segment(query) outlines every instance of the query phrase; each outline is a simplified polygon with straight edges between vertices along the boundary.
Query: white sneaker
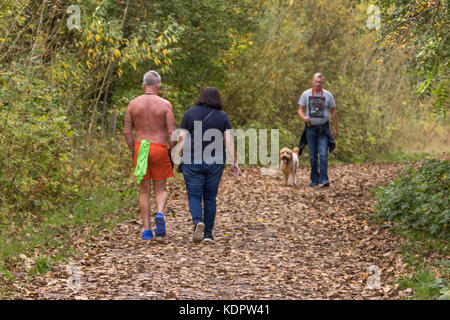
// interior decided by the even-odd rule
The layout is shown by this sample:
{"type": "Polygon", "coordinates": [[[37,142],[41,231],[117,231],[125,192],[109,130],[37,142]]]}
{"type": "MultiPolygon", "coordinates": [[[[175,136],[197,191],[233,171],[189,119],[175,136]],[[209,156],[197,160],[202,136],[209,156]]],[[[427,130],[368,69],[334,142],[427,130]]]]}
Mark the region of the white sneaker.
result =
{"type": "Polygon", "coordinates": [[[317,186],[322,187],[329,187],[330,185],[330,184],[328,181],[322,184],[321,183],[317,186]]]}
{"type": "Polygon", "coordinates": [[[203,240],[203,242],[208,243],[213,243],[214,241],[214,240],[213,236],[206,236],[203,240]]]}
{"type": "Polygon", "coordinates": [[[203,236],[204,228],[205,226],[203,222],[198,222],[195,227],[193,237],[193,241],[195,242],[199,242],[203,240],[203,236]]]}

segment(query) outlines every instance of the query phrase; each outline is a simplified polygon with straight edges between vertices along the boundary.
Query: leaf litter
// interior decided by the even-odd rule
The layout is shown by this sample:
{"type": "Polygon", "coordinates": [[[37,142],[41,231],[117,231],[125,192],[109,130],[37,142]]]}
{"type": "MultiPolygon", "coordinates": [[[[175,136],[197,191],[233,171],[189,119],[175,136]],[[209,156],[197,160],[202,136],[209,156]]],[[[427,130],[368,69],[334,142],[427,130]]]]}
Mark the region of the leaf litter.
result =
{"type": "MultiPolygon", "coordinates": [[[[375,201],[370,192],[372,188],[395,177],[402,164],[329,165],[331,186],[327,188],[309,188],[309,166],[301,166],[297,171],[297,187],[284,186],[280,175],[262,175],[258,167],[244,167],[238,181],[226,170],[222,179],[217,200],[217,212],[214,231],[215,244],[192,243],[192,224],[184,184],[181,179],[168,179],[169,198],[165,213],[167,234],[164,240],[141,241],[141,220],[137,205],[133,207],[136,212],[135,218],[118,225],[111,231],[105,229],[95,238],[86,238],[82,232],[76,233],[79,238],[72,241],[77,256],[70,263],[78,268],[78,285],[68,286],[71,276],[67,264],[55,265],[52,272],[29,279],[18,278],[14,283],[17,299],[316,299],[396,299],[400,297],[394,281],[407,272],[403,264],[400,248],[400,239],[384,228],[367,224],[367,215],[374,212],[375,201]],[[375,275],[367,272],[370,265],[379,268],[380,287],[376,289],[369,289],[368,280],[375,275]]],[[[150,206],[155,207],[153,197],[150,206]]]]}

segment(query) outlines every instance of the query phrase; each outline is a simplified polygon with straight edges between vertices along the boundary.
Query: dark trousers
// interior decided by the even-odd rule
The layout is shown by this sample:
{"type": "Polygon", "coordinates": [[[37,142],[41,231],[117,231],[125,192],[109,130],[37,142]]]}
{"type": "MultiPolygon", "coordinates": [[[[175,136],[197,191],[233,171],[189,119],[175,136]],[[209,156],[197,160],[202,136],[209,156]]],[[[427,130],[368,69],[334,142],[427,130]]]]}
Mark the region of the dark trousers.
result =
{"type": "Polygon", "coordinates": [[[306,127],[306,134],[307,144],[309,149],[309,153],[311,168],[311,175],[310,173],[311,182],[315,184],[320,183],[324,183],[329,181],[327,173],[328,165],[328,142],[329,144],[328,136],[323,132],[319,132],[312,127],[306,127]]]}
{"type": "Polygon", "coordinates": [[[200,221],[204,222],[205,226],[204,235],[208,236],[212,235],[216,213],[216,199],[219,185],[224,168],[224,164],[183,164],[182,170],[186,184],[189,205],[194,225],[200,221]],[[202,207],[202,199],[204,204],[204,211],[202,207]]]}

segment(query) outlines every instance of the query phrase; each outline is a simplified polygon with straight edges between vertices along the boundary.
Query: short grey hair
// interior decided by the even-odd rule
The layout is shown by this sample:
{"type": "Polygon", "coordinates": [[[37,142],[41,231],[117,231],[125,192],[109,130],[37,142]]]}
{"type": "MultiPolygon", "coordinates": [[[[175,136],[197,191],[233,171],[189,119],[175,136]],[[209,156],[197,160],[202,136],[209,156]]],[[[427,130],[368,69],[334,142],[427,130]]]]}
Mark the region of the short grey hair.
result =
{"type": "Polygon", "coordinates": [[[320,78],[324,80],[324,77],[322,73],[315,73],[313,77],[313,79],[316,78],[320,78]]]}
{"type": "Polygon", "coordinates": [[[151,70],[146,73],[143,78],[143,84],[151,86],[156,85],[161,82],[161,78],[159,74],[155,71],[151,70]]]}

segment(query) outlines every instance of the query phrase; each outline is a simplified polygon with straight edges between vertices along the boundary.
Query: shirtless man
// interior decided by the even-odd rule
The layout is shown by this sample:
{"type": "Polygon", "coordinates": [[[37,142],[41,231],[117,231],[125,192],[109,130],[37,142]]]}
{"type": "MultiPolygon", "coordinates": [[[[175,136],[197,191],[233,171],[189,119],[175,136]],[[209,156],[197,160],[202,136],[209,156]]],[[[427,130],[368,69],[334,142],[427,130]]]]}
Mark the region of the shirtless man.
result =
{"type": "Polygon", "coordinates": [[[142,236],[142,240],[149,240],[153,238],[153,234],[150,228],[149,198],[151,189],[150,180],[153,180],[153,184],[158,212],[155,215],[155,235],[159,237],[164,237],[166,232],[165,228],[164,211],[168,196],[166,189],[166,179],[174,176],[169,153],[177,142],[169,140],[169,150],[167,147],[167,137],[171,137],[173,131],[176,129],[174,116],[171,103],[164,99],[158,96],[161,83],[160,75],[154,71],[149,71],[144,75],[143,82],[144,94],[136,98],[129,103],[126,111],[124,127],[124,137],[132,155],[135,169],[137,164],[137,157],[142,140],[148,140],[150,143],[147,172],[140,183],[140,190],[139,203],[144,229],[142,236]],[[133,138],[133,127],[135,130],[135,142],[133,138]]]}

